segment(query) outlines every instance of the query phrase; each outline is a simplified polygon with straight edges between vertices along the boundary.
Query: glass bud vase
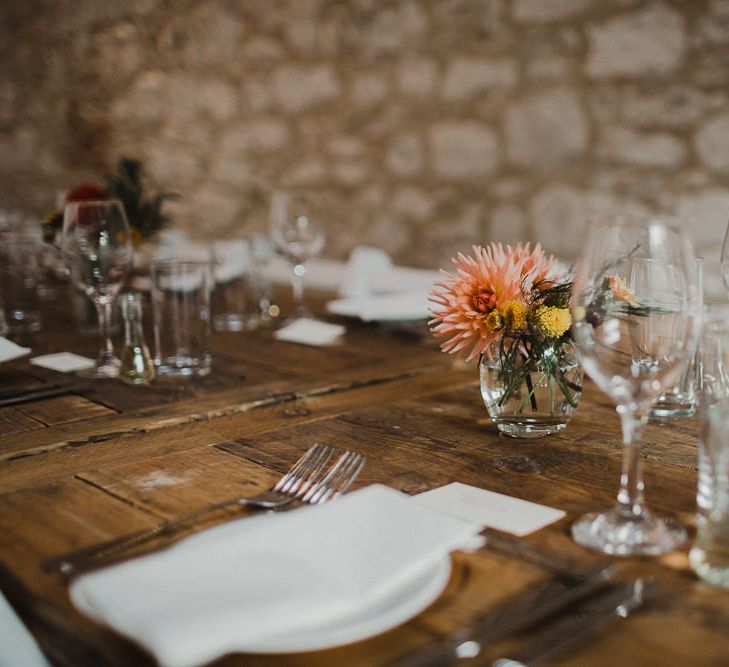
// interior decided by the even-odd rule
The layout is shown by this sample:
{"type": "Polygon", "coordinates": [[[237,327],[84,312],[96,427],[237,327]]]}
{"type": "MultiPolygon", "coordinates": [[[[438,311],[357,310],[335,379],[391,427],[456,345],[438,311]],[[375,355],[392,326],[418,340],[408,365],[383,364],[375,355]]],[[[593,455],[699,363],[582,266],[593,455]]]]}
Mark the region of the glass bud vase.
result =
{"type": "Polygon", "coordinates": [[[527,352],[521,343],[494,342],[486,353],[482,354],[479,364],[481,393],[487,410],[500,432],[516,438],[539,438],[563,430],[576,410],[582,391],[583,371],[579,353],[570,340],[541,344],[538,354],[532,349],[527,352]]]}

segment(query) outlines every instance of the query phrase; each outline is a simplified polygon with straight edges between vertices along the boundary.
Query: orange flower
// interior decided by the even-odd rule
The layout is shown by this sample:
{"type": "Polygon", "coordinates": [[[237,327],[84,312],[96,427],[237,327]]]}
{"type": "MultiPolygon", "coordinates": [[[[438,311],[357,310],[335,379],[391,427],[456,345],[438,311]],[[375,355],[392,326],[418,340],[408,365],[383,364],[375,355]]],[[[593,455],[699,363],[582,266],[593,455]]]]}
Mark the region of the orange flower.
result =
{"type": "Polygon", "coordinates": [[[637,299],[633,290],[627,287],[624,280],[620,276],[611,275],[607,277],[609,286],[613,294],[614,298],[629,304],[636,304],[637,299]]]}
{"type": "Polygon", "coordinates": [[[533,284],[546,278],[553,268],[554,258],[545,254],[538,243],[532,251],[530,244],[513,246],[493,243],[486,247],[473,246],[474,257],[460,254],[452,260],[455,267],[455,273],[443,272],[447,280],[437,283],[430,294],[433,318],[430,322],[432,332],[438,337],[447,339],[440,346],[444,351],[462,356],[469,360],[488,353],[490,344],[503,334],[503,328],[494,329],[496,316],[488,317],[493,312],[501,312],[508,302],[525,302],[524,290],[530,291],[533,284]]]}

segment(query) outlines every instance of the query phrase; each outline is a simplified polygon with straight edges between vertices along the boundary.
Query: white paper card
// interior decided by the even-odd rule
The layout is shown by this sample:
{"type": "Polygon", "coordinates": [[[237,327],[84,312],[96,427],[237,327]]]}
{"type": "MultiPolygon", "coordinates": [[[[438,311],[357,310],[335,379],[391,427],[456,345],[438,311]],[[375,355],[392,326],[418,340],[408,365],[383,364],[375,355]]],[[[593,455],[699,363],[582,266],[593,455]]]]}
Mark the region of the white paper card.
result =
{"type": "Polygon", "coordinates": [[[95,364],[94,360],[69,352],[62,352],[60,353],[49,354],[36,357],[30,360],[31,364],[59,372],[73,372],[92,368],[95,364]]]}
{"type": "Polygon", "coordinates": [[[564,517],[566,512],[461,483],[456,482],[414,496],[416,502],[459,518],[521,537],[536,531],[564,517]]]}
{"type": "Polygon", "coordinates": [[[347,329],[343,326],[306,318],[300,318],[274,332],[274,337],[278,340],[316,346],[325,346],[334,343],[347,329]]]}
{"type": "Polygon", "coordinates": [[[17,344],[3,337],[0,337],[0,362],[6,362],[21,357],[30,353],[31,349],[17,345],[17,344]]]}

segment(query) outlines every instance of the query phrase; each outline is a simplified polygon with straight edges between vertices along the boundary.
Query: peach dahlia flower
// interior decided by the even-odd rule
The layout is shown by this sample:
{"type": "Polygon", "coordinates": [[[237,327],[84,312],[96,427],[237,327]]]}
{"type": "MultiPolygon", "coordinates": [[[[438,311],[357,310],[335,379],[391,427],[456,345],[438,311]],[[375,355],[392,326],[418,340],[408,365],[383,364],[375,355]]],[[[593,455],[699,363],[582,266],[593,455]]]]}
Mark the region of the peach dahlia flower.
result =
{"type": "Polygon", "coordinates": [[[539,243],[531,250],[530,243],[504,246],[500,243],[492,243],[485,247],[473,246],[473,257],[460,254],[452,260],[455,267],[454,273],[442,272],[447,278],[436,284],[430,293],[431,311],[434,317],[430,322],[431,329],[435,336],[447,339],[440,345],[443,351],[463,356],[470,360],[488,352],[489,345],[504,333],[493,327],[494,317],[489,318],[490,314],[496,312],[503,315],[504,306],[509,302],[525,302],[528,293],[534,284],[546,278],[552,270],[555,262],[554,256],[546,255],[539,243]]]}

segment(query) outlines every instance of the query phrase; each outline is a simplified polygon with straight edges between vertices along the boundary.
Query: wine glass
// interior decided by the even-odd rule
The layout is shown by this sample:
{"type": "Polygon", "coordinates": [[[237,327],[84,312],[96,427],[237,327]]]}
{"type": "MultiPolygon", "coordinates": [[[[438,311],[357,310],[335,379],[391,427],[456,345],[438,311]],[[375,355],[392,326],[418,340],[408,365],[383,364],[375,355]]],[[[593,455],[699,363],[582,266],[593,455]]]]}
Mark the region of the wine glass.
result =
{"type": "Polygon", "coordinates": [[[270,232],[276,250],[290,262],[292,267],[292,275],[291,280],[294,305],[294,318],[310,317],[304,299],[304,279],[306,271],[305,262],[320,252],[325,242],[325,234],[316,210],[312,203],[311,197],[307,193],[296,191],[278,191],[273,194],[271,206],[270,232]]]}
{"type": "Polygon", "coordinates": [[[92,301],[97,309],[102,345],[97,358],[95,367],[81,373],[88,377],[117,377],[121,361],[114,355],[109,331],[112,305],[131,268],[133,259],[133,248],[129,228],[121,201],[114,200],[95,200],[69,203],[65,205],[62,241],[63,253],[73,281],[92,301]]]}
{"type": "Polygon", "coordinates": [[[729,224],[726,230],[721,252],[720,267],[722,277],[726,289],[729,290],[729,224]]]}
{"type": "Polygon", "coordinates": [[[676,222],[664,219],[621,216],[591,221],[582,257],[576,271],[571,304],[574,338],[583,356],[584,368],[600,389],[614,401],[621,420],[624,447],[621,480],[616,506],[605,512],[585,515],[572,526],[573,537],[580,544],[609,554],[624,555],[653,555],[670,551],[685,540],[685,530],[672,521],[654,517],[645,506],[640,453],[640,440],[651,406],[661,393],[676,380],[689,358],[700,326],[700,306],[692,301],[693,254],[691,242],[676,222]]]}

